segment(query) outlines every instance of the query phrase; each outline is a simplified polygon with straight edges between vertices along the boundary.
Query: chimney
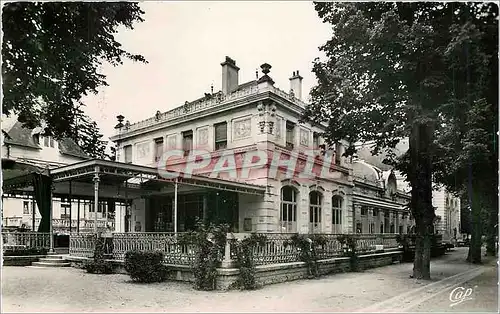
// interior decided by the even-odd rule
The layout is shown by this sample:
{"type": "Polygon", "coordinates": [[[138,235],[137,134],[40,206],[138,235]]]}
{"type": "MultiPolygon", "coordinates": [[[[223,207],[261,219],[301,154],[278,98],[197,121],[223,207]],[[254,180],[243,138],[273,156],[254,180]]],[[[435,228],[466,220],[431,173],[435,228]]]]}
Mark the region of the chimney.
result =
{"type": "Polygon", "coordinates": [[[295,72],[293,72],[292,76],[290,79],[290,88],[293,93],[297,99],[298,98],[300,101],[302,98],[302,79],[304,78],[299,75],[299,71],[298,70],[295,72]]]}
{"type": "Polygon", "coordinates": [[[221,63],[222,69],[222,90],[223,94],[229,94],[234,91],[238,88],[238,75],[239,67],[237,67],[235,61],[229,57],[227,55],[225,61],[221,63]]]}

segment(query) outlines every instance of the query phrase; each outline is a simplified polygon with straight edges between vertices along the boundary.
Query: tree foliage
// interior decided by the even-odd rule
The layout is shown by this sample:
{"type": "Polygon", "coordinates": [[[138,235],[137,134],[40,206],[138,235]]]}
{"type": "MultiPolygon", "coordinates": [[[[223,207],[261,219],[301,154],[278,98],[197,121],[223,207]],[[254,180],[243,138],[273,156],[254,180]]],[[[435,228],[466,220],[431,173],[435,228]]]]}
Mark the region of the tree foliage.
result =
{"type": "Polygon", "coordinates": [[[2,108],[5,114],[18,114],[18,120],[29,128],[40,126],[42,121],[46,121],[50,133],[57,137],[70,137],[71,129],[74,125],[75,113],[74,108],[82,105],[82,96],[92,93],[96,94],[100,86],[106,86],[106,76],[98,72],[103,60],[115,66],[122,64],[125,59],[146,62],[143,56],[130,53],[124,50],[114,36],[120,26],[133,30],[134,23],[144,21],[141,17],[144,12],[139,7],[137,3],[129,2],[12,2],[2,5],[2,28],[3,32],[2,55],[3,97],[2,108]]]}
{"type": "Polygon", "coordinates": [[[112,159],[113,150],[111,156],[106,153],[106,149],[108,141],[103,140],[103,135],[101,134],[96,122],[94,121],[79,108],[75,109],[74,125],[71,126],[71,137],[83,150],[89,157],[103,159],[112,159]]]}
{"type": "MultiPolygon", "coordinates": [[[[391,162],[406,175],[412,187],[411,209],[416,221],[417,245],[414,273],[415,277],[429,278],[430,240],[431,226],[435,216],[432,205],[432,174],[436,172],[435,165],[443,169],[438,181],[447,185],[452,173],[444,167],[442,157],[446,150],[437,143],[442,133],[454,120],[467,121],[468,109],[464,104],[480,103],[482,98],[472,91],[476,85],[481,85],[481,89],[492,88],[494,93],[498,94],[498,87],[488,80],[485,70],[491,63],[491,56],[481,48],[481,43],[494,39],[484,29],[494,27],[498,9],[495,4],[479,3],[430,3],[426,2],[400,3],[330,3],[320,2],[314,4],[320,19],[332,25],[333,37],[319,49],[327,55],[325,60],[316,59],[313,66],[318,82],[311,92],[312,104],[307,107],[303,119],[328,125],[323,135],[330,145],[344,138],[351,143],[346,155],[355,153],[354,143],[374,142],[373,155],[385,149],[391,162]],[[410,149],[402,158],[396,159],[392,149],[404,137],[410,137],[410,149]]],[[[471,136],[461,145],[469,145],[472,151],[476,136],[484,136],[485,132],[469,131],[471,136]]]]}

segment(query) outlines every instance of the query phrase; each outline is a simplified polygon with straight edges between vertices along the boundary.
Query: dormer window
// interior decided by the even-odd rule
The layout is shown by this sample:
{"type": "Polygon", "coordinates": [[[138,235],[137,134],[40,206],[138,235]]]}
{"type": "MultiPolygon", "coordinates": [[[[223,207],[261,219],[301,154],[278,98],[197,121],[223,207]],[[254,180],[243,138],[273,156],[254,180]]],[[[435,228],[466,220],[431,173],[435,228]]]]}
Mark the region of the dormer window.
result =
{"type": "Polygon", "coordinates": [[[38,134],[34,134],[33,136],[33,140],[36,145],[40,145],[40,135],[38,134]]]}
{"type": "Polygon", "coordinates": [[[56,146],[56,142],[52,136],[48,135],[43,135],[35,134],[33,137],[34,142],[38,144],[39,145],[41,145],[42,142],[44,147],[48,147],[55,148],[56,146]]]}

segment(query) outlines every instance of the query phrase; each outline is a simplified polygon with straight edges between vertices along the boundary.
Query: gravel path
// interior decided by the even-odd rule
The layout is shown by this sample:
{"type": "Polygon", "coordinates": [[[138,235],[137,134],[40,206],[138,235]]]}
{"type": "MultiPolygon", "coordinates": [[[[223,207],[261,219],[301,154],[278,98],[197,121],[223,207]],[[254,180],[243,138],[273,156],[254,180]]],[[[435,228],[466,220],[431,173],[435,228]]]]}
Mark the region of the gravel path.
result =
{"type": "MultiPolygon", "coordinates": [[[[127,275],[92,275],[78,269],[70,268],[61,269],[26,267],[3,267],[2,280],[3,312],[179,312],[305,312],[336,312],[357,311],[427,284],[476,267],[463,262],[468,251],[464,248],[460,248],[439,259],[433,260],[431,267],[433,278],[432,282],[421,282],[409,278],[413,264],[398,264],[369,270],[359,273],[345,273],[326,276],[316,280],[303,280],[267,286],[255,291],[204,292],[194,290],[189,283],[171,282],[152,284],[142,284],[132,283],[127,275]]],[[[448,294],[441,298],[448,299],[448,294]]]]}

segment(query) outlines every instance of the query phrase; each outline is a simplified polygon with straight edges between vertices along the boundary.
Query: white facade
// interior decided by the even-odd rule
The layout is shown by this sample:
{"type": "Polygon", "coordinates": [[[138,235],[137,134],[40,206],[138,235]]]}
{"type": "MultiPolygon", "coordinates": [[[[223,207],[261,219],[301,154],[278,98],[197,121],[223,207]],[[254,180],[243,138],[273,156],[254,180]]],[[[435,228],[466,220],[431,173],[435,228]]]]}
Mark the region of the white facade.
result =
{"type": "MultiPolygon", "coordinates": [[[[275,87],[266,65],[262,65],[264,74],[259,80],[238,85],[237,67],[234,61],[228,58],[223,64],[222,86],[226,87],[222,92],[211,94],[167,112],[159,112],[152,118],[132,124],[128,123],[117,128],[117,134],[110,139],[117,145],[117,161],[153,167],[157,167],[163,153],[174,149],[189,150],[203,150],[211,153],[213,164],[227,152],[236,154],[236,169],[241,172],[244,167],[238,154],[262,151],[270,158],[278,153],[298,160],[297,167],[305,167],[306,160],[303,154],[309,151],[315,156],[321,156],[323,140],[314,134],[323,131],[322,127],[299,122],[300,116],[306,105],[301,99],[301,78],[297,70],[291,79],[291,92],[287,93],[275,87]],[[224,122],[226,127],[219,127],[224,122]]],[[[381,180],[362,182],[353,178],[353,168],[351,162],[342,156],[345,143],[341,143],[325,151],[326,155],[313,162],[317,171],[323,167],[332,174],[328,176],[317,175],[311,178],[287,177],[285,169],[274,174],[272,169],[253,169],[250,177],[232,177],[227,173],[214,173],[212,166],[200,171],[200,174],[212,175],[223,179],[267,186],[268,191],[263,197],[239,194],[238,231],[243,232],[298,232],[345,233],[354,232],[359,219],[366,214],[364,208],[379,207],[387,211],[387,216],[392,223],[403,221],[403,205],[406,194],[396,188],[394,198],[385,194],[386,189],[381,180]],[[357,182],[364,187],[358,193],[354,188],[357,182]],[[364,209],[357,217],[353,208],[364,209]],[[375,194],[369,199],[365,198],[372,190],[375,194]],[[326,161],[328,156],[332,162],[331,167],[326,161]]],[[[147,205],[142,201],[135,206],[133,217],[135,222],[143,226],[147,225],[147,205]]],[[[168,160],[169,169],[185,170],[187,159],[180,156],[176,161],[168,160]]],[[[363,227],[364,232],[379,233],[363,227]]],[[[397,233],[399,226],[392,232],[397,233]]]]}
{"type": "Polygon", "coordinates": [[[437,218],[436,226],[435,227],[437,232],[443,235],[443,239],[448,240],[462,238],[460,231],[460,212],[461,208],[460,199],[454,196],[443,188],[433,192],[433,204],[437,218]]]}

